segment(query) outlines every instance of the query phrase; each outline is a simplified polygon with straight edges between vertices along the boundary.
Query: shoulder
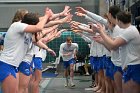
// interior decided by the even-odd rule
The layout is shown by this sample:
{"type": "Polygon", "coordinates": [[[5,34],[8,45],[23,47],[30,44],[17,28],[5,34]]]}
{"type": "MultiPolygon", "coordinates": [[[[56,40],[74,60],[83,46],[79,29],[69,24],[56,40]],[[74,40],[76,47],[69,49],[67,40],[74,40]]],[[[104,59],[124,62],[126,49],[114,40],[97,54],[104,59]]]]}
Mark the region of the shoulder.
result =
{"type": "Polygon", "coordinates": [[[71,43],[75,46],[78,46],[78,44],[76,43],[71,43]]]}
{"type": "Polygon", "coordinates": [[[66,43],[63,43],[59,46],[61,47],[66,45],[66,43]]]}
{"type": "Polygon", "coordinates": [[[24,31],[24,29],[29,25],[24,23],[19,22],[15,22],[9,27],[11,27],[18,30],[23,31],[24,31]]]}

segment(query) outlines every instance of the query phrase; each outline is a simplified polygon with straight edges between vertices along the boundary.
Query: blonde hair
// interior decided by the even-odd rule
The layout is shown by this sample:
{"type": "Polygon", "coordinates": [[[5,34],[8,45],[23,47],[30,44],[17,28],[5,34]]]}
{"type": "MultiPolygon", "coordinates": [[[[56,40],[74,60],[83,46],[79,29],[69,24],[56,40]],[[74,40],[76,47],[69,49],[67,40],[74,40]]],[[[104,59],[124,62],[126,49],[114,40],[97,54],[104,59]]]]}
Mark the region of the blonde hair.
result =
{"type": "Polygon", "coordinates": [[[13,21],[12,19],[12,23],[17,22],[23,19],[24,15],[28,13],[28,10],[24,9],[18,9],[14,16],[13,21]]]}

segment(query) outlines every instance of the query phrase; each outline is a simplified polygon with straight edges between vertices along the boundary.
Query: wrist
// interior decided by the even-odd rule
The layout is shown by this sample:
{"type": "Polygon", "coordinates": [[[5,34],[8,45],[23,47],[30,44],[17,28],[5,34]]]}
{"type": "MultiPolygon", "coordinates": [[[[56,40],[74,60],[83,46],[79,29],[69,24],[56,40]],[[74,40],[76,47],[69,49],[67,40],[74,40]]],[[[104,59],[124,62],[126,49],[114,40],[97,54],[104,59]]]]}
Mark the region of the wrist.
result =
{"type": "Polygon", "coordinates": [[[47,52],[49,49],[50,48],[46,48],[47,52]]]}

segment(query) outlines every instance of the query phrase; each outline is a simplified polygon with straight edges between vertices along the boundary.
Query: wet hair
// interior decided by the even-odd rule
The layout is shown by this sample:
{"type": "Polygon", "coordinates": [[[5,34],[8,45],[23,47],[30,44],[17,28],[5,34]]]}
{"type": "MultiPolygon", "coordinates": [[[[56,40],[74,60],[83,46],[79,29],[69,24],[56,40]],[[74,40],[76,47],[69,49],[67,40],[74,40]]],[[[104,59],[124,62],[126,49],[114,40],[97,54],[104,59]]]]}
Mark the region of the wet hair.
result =
{"type": "Polygon", "coordinates": [[[132,22],[131,21],[131,13],[124,11],[122,11],[117,14],[117,19],[124,23],[125,24],[132,22]]]}
{"type": "Polygon", "coordinates": [[[67,37],[66,40],[66,42],[68,42],[72,41],[72,38],[71,37],[67,37]]]}
{"type": "Polygon", "coordinates": [[[113,18],[117,19],[116,18],[117,13],[121,11],[119,7],[115,5],[110,7],[109,8],[109,14],[110,12],[113,17],[113,18]]]}
{"type": "Polygon", "coordinates": [[[25,15],[22,20],[21,22],[24,23],[31,25],[36,25],[39,21],[39,15],[36,13],[29,13],[25,14],[25,15]]]}
{"type": "Polygon", "coordinates": [[[18,9],[14,16],[13,20],[12,18],[12,23],[17,22],[23,19],[24,15],[28,13],[28,10],[24,9],[18,9]]]}

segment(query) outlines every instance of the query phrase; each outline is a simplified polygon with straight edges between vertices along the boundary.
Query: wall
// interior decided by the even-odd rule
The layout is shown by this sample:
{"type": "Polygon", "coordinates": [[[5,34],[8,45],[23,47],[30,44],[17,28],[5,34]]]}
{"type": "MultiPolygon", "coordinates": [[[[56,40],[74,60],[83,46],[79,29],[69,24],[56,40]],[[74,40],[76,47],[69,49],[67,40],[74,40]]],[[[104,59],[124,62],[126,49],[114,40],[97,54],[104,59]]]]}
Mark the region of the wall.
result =
{"type": "MultiPolygon", "coordinates": [[[[39,14],[43,14],[45,7],[50,7],[54,12],[58,12],[62,11],[65,5],[68,5],[72,7],[72,12],[74,15],[75,9],[74,7],[78,6],[82,6],[88,10],[93,12],[98,13],[98,0],[82,0],[82,2],[80,3],[43,3],[45,2],[41,3],[29,3],[25,2],[21,3],[0,3],[0,28],[8,28],[14,15],[14,13],[15,13],[17,9],[21,8],[28,9],[30,11],[34,12],[38,12],[39,14]]],[[[74,18],[72,19],[77,20],[81,22],[85,22],[85,20],[82,20],[78,17],[74,16],[74,18]]]]}
{"type": "MultiPolygon", "coordinates": [[[[75,9],[76,6],[81,6],[90,11],[98,14],[99,6],[99,0],[82,0],[82,2],[80,3],[43,3],[45,2],[41,3],[29,3],[25,2],[21,3],[1,3],[0,1],[0,31],[6,31],[6,30],[10,25],[12,19],[17,9],[21,8],[28,9],[30,11],[34,12],[38,12],[39,14],[43,14],[45,7],[50,7],[53,11],[57,13],[58,12],[62,11],[65,5],[67,5],[71,6],[72,10],[72,13],[73,15],[76,10],[75,9]]],[[[80,36],[73,34],[75,33],[69,32],[65,32],[67,33],[63,33],[61,37],[52,41],[49,44],[48,42],[48,46],[52,48],[57,54],[58,57],[58,53],[60,45],[63,41],[64,43],[67,36],[71,36],[73,38],[73,42],[77,42],[79,45],[79,51],[83,54],[87,54],[89,53],[89,49],[86,42],[81,38],[80,37],[80,36]]],[[[80,21],[78,22],[86,23],[86,20],[83,19],[79,17],[76,17],[74,14],[73,20],[80,21]]],[[[45,62],[50,62],[55,60],[55,57],[53,57],[48,54],[47,58],[46,58],[45,62]]],[[[70,27],[67,25],[63,25],[63,27],[70,27]]]]}
{"type": "Polygon", "coordinates": [[[100,1],[99,4],[99,14],[102,16],[106,13],[108,12],[108,7],[109,9],[108,4],[109,3],[105,0],[98,0],[100,1]]]}

